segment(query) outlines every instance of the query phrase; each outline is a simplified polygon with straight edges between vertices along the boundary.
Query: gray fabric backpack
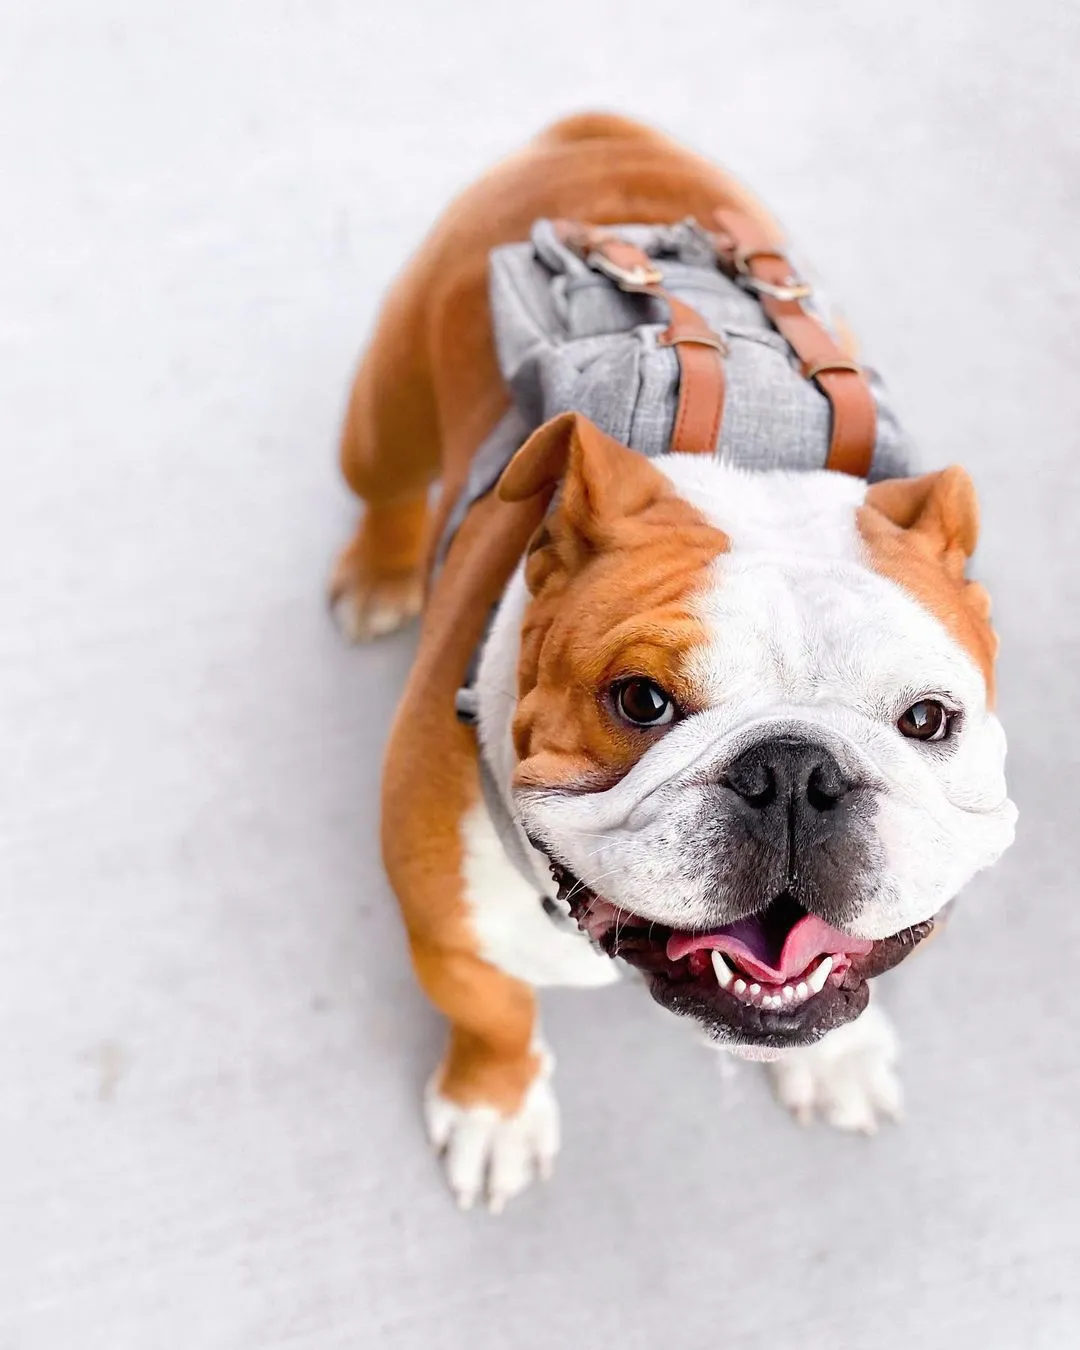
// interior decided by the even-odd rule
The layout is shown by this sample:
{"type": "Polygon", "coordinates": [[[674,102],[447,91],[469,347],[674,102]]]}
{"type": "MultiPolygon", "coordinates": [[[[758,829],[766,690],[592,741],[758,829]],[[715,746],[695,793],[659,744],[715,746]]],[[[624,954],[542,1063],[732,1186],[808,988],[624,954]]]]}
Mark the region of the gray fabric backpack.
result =
{"type": "MultiPolygon", "coordinates": [[[[511,456],[537,426],[562,412],[579,411],[620,442],[650,457],[668,452],[679,396],[679,363],[674,348],[657,344],[669,320],[665,305],[647,295],[627,293],[563,242],[552,221],[541,219],[533,227],[530,241],[497,247],[490,257],[490,301],[498,360],[514,404],[477,452],[467,485],[452,513],[441,552],[471,505],[492,488],[511,456]]],[[[692,306],[725,341],[724,373],[726,392],[716,458],[747,470],[824,468],[830,439],[831,404],[815,383],[803,376],[791,346],[769,320],[754,289],[719,268],[713,238],[691,220],[672,226],[617,225],[609,232],[635,244],[658,264],[665,290],[692,306]]],[[[878,374],[863,367],[876,407],[877,425],[870,481],[910,474],[911,450],[878,374]]],[[[829,329],[830,314],[816,290],[801,302],[829,329]]]]}

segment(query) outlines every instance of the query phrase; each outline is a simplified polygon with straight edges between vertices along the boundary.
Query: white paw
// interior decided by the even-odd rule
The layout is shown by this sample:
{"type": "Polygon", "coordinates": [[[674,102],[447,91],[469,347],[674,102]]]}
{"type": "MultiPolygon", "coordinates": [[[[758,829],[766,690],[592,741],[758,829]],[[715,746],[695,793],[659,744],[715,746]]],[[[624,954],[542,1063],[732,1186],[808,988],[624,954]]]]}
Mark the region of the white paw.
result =
{"type": "Polygon", "coordinates": [[[336,626],[350,643],[361,643],[391,634],[408,624],[421,610],[423,599],[423,581],[417,576],[411,574],[401,578],[386,579],[366,585],[357,585],[331,596],[331,607],[336,626]]]}
{"type": "Polygon", "coordinates": [[[882,1011],[870,1006],[858,1019],[827,1034],[820,1042],[807,1048],[790,1051],[767,1067],[778,1099],[802,1125],[811,1123],[816,1114],[838,1129],[874,1135],[882,1119],[900,1120],[902,1112],[902,1089],[894,1068],[898,1055],[897,1038],[889,1020],[882,1011]]]}
{"type": "Polygon", "coordinates": [[[525,1191],[535,1178],[549,1179],[560,1144],[559,1112],[556,1098],[546,1072],[533,1083],[518,1114],[508,1117],[489,1107],[462,1107],[439,1094],[433,1078],[425,1092],[424,1113],[429,1140],[442,1159],[447,1180],[460,1208],[469,1209],[480,1198],[492,1214],[501,1213],[508,1201],[525,1191]]]}

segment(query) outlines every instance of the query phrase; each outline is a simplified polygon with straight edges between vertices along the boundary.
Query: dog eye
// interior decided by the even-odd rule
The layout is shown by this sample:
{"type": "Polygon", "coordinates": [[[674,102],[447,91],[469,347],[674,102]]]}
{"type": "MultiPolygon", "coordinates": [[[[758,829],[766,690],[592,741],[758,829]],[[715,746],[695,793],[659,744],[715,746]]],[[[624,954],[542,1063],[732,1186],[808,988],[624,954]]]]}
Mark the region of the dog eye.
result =
{"type": "Polygon", "coordinates": [[[616,709],[622,718],[637,727],[654,727],[669,724],[675,716],[675,704],[671,697],[659,686],[650,680],[639,677],[626,680],[616,685],[612,691],[616,709]]]}
{"type": "Polygon", "coordinates": [[[949,734],[952,716],[943,704],[935,700],[921,700],[910,707],[901,716],[897,724],[901,734],[908,738],[929,742],[943,741],[949,734]]]}

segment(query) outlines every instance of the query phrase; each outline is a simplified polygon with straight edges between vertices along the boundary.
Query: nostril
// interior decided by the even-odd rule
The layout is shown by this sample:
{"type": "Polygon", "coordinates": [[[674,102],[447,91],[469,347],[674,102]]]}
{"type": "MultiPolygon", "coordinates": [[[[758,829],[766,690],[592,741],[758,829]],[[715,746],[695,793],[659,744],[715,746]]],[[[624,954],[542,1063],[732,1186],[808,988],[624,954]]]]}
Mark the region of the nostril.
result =
{"type": "Polygon", "coordinates": [[[848,790],[848,786],[841,773],[837,764],[831,758],[814,766],[808,776],[806,783],[806,798],[810,806],[819,811],[828,811],[835,807],[848,790]]]}
{"type": "Polygon", "coordinates": [[[763,766],[760,773],[755,776],[753,789],[741,792],[747,802],[757,808],[768,806],[777,796],[776,777],[773,771],[767,766],[763,766]]]}
{"type": "Polygon", "coordinates": [[[768,806],[775,800],[777,793],[776,775],[769,765],[760,760],[746,762],[740,761],[735,764],[724,779],[724,784],[734,791],[750,805],[759,809],[768,806]]]}

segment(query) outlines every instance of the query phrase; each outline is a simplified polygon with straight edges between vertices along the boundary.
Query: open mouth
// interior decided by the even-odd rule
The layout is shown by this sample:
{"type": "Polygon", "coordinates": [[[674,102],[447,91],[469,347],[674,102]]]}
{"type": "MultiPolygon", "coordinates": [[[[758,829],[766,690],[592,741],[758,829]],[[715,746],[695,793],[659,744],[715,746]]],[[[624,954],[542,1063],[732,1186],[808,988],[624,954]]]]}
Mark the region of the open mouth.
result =
{"type": "Polygon", "coordinates": [[[808,1042],[859,1015],[869,999],[868,979],[894,966],[928,935],[934,925],[933,919],[881,940],[858,939],[835,928],[805,909],[785,890],[762,910],[721,927],[697,931],[681,931],[621,909],[598,896],[557,863],[551,867],[562,900],[583,932],[609,956],[623,959],[644,972],[654,999],[673,1011],[695,1017],[721,1039],[777,1049],[808,1042]]]}

